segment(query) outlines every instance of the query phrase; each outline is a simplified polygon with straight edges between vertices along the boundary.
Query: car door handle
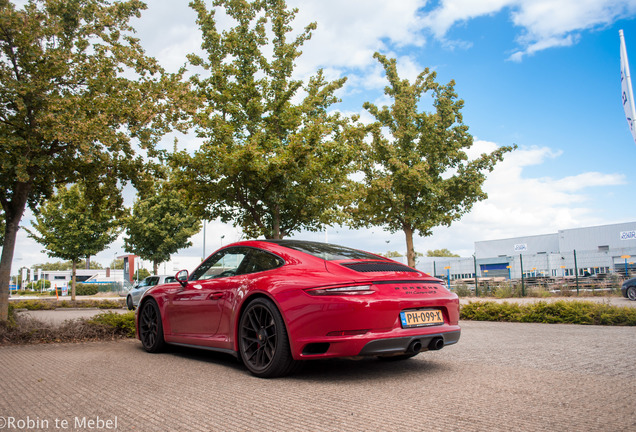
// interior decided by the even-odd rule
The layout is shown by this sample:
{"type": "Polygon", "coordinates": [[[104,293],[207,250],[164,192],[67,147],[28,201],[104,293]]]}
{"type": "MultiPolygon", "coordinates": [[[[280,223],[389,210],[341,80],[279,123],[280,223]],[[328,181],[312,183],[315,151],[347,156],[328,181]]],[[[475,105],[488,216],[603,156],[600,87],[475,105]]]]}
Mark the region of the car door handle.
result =
{"type": "Polygon", "coordinates": [[[220,299],[224,296],[224,292],[214,292],[209,295],[208,299],[212,300],[216,300],[220,299]]]}

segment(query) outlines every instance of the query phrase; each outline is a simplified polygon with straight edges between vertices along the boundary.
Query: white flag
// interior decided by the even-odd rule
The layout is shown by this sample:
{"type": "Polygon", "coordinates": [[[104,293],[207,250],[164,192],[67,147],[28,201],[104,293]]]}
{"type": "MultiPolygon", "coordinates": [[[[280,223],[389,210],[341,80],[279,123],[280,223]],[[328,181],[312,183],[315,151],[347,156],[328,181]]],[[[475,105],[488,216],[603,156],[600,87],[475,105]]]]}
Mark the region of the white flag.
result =
{"type": "Polygon", "coordinates": [[[622,101],[625,113],[632,136],[636,144],[636,118],[635,120],[636,111],[634,104],[634,99],[628,61],[626,48],[624,39],[623,30],[619,30],[620,42],[621,79],[622,101]]]}

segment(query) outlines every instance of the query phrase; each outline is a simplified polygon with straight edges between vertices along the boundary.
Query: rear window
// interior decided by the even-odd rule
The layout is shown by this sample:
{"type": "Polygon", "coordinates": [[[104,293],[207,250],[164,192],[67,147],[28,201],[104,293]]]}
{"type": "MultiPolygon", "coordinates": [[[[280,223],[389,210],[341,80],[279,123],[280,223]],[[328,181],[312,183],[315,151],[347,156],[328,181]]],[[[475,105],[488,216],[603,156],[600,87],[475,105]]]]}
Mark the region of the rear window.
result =
{"type": "Polygon", "coordinates": [[[362,251],[342,246],[316,242],[312,242],[292,240],[269,240],[270,242],[314,256],[328,261],[358,259],[369,259],[376,260],[380,259],[378,256],[362,251]]]}

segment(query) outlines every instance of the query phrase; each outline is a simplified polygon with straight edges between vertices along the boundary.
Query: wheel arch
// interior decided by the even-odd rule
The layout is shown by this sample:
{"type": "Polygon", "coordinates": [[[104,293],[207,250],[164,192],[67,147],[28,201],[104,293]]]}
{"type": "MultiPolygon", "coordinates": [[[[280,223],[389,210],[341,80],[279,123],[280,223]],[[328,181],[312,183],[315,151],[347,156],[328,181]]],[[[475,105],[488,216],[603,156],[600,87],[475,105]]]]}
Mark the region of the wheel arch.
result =
{"type": "Polygon", "coordinates": [[[263,298],[272,302],[280,314],[282,318],[288,338],[291,345],[291,339],[289,331],[289,327],[285,315],[282,313],[280,305],[272,296],[267,293],[260,291],[249,293],[242,301],[234,317],[233,330],[232,334],[233,340],[232,346],[234,351],[238,354],[239,352],[239,346],[238,335],[240,319],[248,305],[253,301],[259,298],[263,298]]]}
{"type": "Polygon", "coordinates": [[[166,327],[166,314],[165,314],[163,302],[159,301],[158,299],[151,295],[144,294],[140,300],[136,308],[136,318],[137,338],[139,338],[138,330],[138,326],[139,314],[147,302],[154,301],[157,305],[159,310],[159,314],[161,319],[162,329],[165,338],[166,330],[170,327],[166,327]]]}

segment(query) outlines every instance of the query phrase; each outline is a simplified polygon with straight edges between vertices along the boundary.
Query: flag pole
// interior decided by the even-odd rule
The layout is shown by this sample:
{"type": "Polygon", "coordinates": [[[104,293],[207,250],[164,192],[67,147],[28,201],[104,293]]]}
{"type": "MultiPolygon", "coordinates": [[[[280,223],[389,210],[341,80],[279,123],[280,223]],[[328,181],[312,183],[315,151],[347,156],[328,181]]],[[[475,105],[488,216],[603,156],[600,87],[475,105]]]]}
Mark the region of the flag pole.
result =
{"type": "Polygon", "coordinates": [[[634,103],[634,99],[628,60],[626,46],[624,38],[624,33],[622,29],[619,30],[620,44],[621,70],[622,100],[624,109],[631,132],[636,144],[636,128],[634,116],[636,115],[636,109],[634,103]]]}

